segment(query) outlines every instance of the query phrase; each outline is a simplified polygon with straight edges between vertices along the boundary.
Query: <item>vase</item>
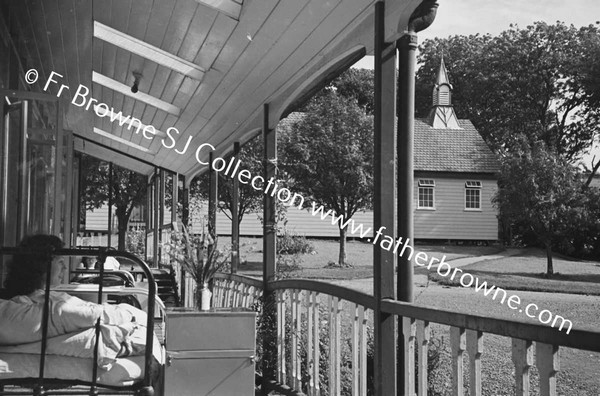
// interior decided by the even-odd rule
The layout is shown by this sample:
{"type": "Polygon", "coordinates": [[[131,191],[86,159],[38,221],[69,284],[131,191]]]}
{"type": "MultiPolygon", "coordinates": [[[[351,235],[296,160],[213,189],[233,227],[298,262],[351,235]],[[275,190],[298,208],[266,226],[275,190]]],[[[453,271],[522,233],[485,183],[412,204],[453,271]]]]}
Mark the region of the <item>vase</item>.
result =
{"type": "Polygon", "coordinates": [[[200,291],[200,309],[204,311],[210,309],[211,307],[211,301],[212,293],[209,288],[207,283],[203,283],[202,287],[200,291]]]}

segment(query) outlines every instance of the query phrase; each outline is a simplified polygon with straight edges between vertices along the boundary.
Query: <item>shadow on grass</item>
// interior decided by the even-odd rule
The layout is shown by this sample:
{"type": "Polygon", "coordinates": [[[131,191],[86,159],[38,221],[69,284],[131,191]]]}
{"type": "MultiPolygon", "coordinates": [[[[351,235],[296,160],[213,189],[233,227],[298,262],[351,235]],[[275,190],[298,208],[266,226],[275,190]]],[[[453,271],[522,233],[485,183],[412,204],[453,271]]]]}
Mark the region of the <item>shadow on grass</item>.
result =
{"type": "MultiPolygon", "coordinates": [[[[479,278],[481,282],[486,281],[490,286],[493,285],[508,290],[512,290],[559,293],[590,295],[600,295],[600,275],[592,274],[562,274],[556,273],[550,278],[546,277],[546,273],[502,273],[483,271],[466,271],[479,278]]],[[[460,274],[456,275],[453,280],[448,277],[444,277],[435,272],[429,272],[428,279],[445,286],[463,287],[460,283],[460,274]]]]}

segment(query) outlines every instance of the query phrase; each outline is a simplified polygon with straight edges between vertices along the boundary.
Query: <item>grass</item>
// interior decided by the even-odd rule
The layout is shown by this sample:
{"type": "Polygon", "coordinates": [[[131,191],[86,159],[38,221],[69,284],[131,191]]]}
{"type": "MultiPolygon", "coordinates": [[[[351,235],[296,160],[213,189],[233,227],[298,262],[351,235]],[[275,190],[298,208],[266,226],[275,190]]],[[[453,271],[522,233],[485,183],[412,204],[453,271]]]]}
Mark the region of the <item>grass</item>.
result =
{"type": "MultiPolygon", "coordinates": [[[[553,261],[555,274],[550,277],[546,276],[546,254],[538,249],[527,249],[520,255],[516,257],[507,257],[479,262],[461,267],[465,271],[477,276],[481,279],[499,287],[510,290],[546,292],[591,295],[600,295],[600,263],[587,261],[572,260],[555,256],[553,261]]],[[[429,278],[443,285],[454,286],[460,286],[458,276],[453,279],[441,276],[436,272],[429,272],[429,278]]]]}
{"type": "MultiPolygon", "coordinates": [[[[334,240],[313,239],[309,241],[314,245],[314,253],[300,255],[299,270],[292,275],[297,278],[342,280],[370,278],[373,276],[373,244],[356,240],[348,240],[347,245],[347,263],[351,266],[346,268],[334,267],[327,265],[331,262],[337,263],[339,254],[339,242],[334,240]]],[[[446,255],[446,260],[468,257],[487,255],[496,253],[503,249],[496,246],[467,246],[445,245],[417,245],[415,249],[439,257],[446,255]]],[[[239,273],[250,276],[262,276],[262,238],[240,238],[240,258],[241,264],[239,273]]]]}

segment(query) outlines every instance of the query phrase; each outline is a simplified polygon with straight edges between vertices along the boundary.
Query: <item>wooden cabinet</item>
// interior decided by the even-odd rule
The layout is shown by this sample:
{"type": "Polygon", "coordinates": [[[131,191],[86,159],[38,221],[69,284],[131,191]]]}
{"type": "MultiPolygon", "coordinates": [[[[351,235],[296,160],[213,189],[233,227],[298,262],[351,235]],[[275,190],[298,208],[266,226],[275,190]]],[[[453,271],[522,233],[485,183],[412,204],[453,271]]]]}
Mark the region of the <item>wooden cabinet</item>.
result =
{"type": "Polygon", "coordinates": [[[209,311],[202,311],[186,308],[167,309],[166,322],[166,340],[167,360],[165,370],[164,395],[201,396],[207,395],[218,396],[234,396],[254,395],[256,330],[255,329],[256,315],[254,311],[243,309],[213,309],[209,311]]]}

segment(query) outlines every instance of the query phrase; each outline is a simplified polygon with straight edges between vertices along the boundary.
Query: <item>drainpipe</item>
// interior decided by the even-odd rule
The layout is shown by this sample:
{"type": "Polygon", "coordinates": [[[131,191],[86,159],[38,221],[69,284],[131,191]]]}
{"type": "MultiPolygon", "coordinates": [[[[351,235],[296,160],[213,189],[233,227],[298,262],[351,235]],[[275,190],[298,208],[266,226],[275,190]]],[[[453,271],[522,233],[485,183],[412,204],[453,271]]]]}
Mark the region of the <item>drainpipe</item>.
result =
{"type": "MultiPolygon", "coordinates": [[[[408,244],[414,245],[413,209],[414,177],[414,156],[413,147],[414,143],[415,81],[415,74],[417,39],[417,33],[429,27],[434,20],[437,12],[438,4],[436,0],[424,0],[415,10],[409,20],[408,31],[397,42],[399,52],[398,109],[397,153],[398,163],[398,193],[397,197],[398,223],[398,235],[408,244]]],[[[411,357],[406,342],[410,336],[410,329],[404,329],[402,317],[398,317],[398,329],[409,333],[400,338],[398,345],[398,363],[397,367],[398,393],[405,395],[410,395],[414,393],[414,389],[410,390],[410,382],[404,373],[412,371],[410,366],[414,366],[414,357],[411,357]]],[[[413,268],[411,256],[405,254],[398,257],[397,283],[397,300],[413,303],[413,268]]]]}
{"type": "MultiPolygon", "coordinates": [[[[410,240],[410,244],[414,245],[413,212],[414,157],[413,151],[414,129],[415,68],[416,62],[417,37],[416,33],[428,27],[434,20],[438,5],[436,0],[424,0],[411,15],[407,33],[398,40],[399,58],[399,68],[398,123],[398,143],[397,147],[398,169],[398,234],[405,241],[410,240]]],[[[397,298],[402,301],[413,302],[413,267],[408,255],[399,256],[398,269],[398,283],[397,298]]]]}

